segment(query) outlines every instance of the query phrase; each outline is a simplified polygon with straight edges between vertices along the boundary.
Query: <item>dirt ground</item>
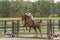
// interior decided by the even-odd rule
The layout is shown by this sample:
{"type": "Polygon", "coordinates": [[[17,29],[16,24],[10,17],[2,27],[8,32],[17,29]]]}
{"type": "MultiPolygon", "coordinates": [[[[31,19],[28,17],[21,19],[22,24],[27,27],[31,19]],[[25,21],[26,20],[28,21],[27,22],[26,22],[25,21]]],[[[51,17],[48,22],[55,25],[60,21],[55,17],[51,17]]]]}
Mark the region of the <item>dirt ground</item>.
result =
{"type": "Polygon", "coordinates": [[[31,39],[27,38],[29,39],[25,38],[0,38],[0,40],[44,40],[42,39],[31,39]]]}
{"type": "MultiPolygon", "coordinates": [[[[26,34],[22,35],[22,34],[18,36],[20,37],[16,38],[0,38],[0,40],[50,40],[48,39],[44,39],[40,38],[41,36],[42,35],[38,35],[38,38],[33,38],[36,36],[31,34],[29,35],[24,35],[26,34]]],[[[54,38],[53,40],[60,40],[60,37],[56,37],[58,38],[54,38]]],[[[44,38],[48,36],[44,35],[43,35],[44,38]]]]}
{"type": "MultiPolygon", "coordinates": [[[[30,34],[31,35],[25,34],[23,35],[22,33],[21,36],[20,34],[18,38],[6,38],[8,37],[4,38],[0,38],[0,40],[48,40],[50,39],[41,39],[43,38],[40,39],[41,35],[38,35],[39,38],[32,38],[35,37],[35,33],[34,35],[30,34]]],[[[58,38],[54,38],[53,40],[60,40],[60,37],[56,37],[58,38]]],[[[45,35],[43,35],[43,37],[48,37],[45,35]]]]}
{"type": "MultiPolygon", "coordinates": [[[[49,40],[47,39],[34,39],[30,38],[32,39],[28,38],[0,38],[0,40],[49,40]]],[[[56,40],[60,40],[58,39],[53,39],[56,40]]]]}

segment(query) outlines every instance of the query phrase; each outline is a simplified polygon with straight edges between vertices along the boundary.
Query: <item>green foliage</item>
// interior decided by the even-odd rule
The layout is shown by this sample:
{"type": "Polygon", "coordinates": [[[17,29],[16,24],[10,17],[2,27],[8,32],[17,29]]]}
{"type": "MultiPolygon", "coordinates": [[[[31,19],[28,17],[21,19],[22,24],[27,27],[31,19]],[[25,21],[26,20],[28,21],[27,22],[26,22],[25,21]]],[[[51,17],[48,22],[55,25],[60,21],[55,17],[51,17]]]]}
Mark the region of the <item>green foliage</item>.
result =
{"type": "MultiPolygon", "coordinates": [[[[52,9],[53,5],[52,6],[53,3],[51,3],[52,0],[47,1],[47,0],[46,1],[42,0],[41,1],[39,0],[35,2],[26,1],[20,0],[13,1],[9,1],[5,0],[7,1],[0,1],[0,17],[12,17],[14,14],[14,17],[18,17],[23,13],[24,14],[25,13],[27,9],[29,9],[31,13],[32,13],[34,17],[48,17],[52,14],[53,15],[54,14],[52,10],[54,9],[52,9]],[[11,14],[11,12],[12,12],[12,13],[11,14]]],[[[60,15],[60,2],[56,2],[58,3],[54,3],[57,7],[58,15],[59,17],[60,15]]]]}
{"type": "Polygon", "coordinates": [[[56,3],[57,9],[58,13],[57,11],[59,18],[60,16],[60,2],[58,2],[56,3]]]}
{"type": "Polygon", "coordinates": [[[8,17],[10,12],[10,3],[7,1],[1,1],[1,2],[0,6],[1,4],[0,9],[1,7],[0,11],[0,15],[3,17],[8,17]]]}
{"type": "Polygon", "coordinates": [[[43,17],[48,16],[49,16],[49,15],[51,11],[51,5],[49,1],[41,1],[40,7],[41,15],[41,16],[45,16],[43,17]]]}

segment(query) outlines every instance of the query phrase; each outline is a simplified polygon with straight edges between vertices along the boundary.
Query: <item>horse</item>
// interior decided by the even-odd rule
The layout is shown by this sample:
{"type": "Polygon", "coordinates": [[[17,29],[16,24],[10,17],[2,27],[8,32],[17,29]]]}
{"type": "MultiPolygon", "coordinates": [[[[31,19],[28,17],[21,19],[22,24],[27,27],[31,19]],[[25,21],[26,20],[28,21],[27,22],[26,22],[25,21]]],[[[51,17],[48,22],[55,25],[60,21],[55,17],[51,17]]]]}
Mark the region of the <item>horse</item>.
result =
{"type": "Polygon", "coordinates": [[[38,34],[37,33],[37,29],[38,29],[41,35],[42,38],[41,29],[41,24],[39,20],[32,20],[35,22],[33,23],[31,18],[29,18],[31,17],[24,14],[22,14],[21,18],[22,16],[22,21],[24,21],[24,26],[26,26],[30,28],[29,32],[30,31],[32,27],[36,33],[36,37],[38,34]]]}

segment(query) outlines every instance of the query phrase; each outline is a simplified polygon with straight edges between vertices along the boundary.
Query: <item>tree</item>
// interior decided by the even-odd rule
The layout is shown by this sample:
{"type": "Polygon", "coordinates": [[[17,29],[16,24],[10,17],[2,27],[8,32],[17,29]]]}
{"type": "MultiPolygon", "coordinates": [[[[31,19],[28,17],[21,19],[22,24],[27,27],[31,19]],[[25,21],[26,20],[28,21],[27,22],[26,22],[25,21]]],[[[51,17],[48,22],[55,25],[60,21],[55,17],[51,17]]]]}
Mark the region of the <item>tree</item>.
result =
{"type": "Polygon", "coordinates": [[[60,2],[57,2],[56,4],[57,8],[57,12],[59,17],[60,17],[60,2]]]}
{"type": "Polygon", "coordinates": [[[10,5],[9,1],[5,0],[7,1],[2,1],[2,6],[1,4],[2,9],[2,13],[1,11],[2,17],[8,17],[10,12],[10,5]]]}
{"type": "Polygon", "coordinates": [[[2,1],[0,1],[0,17],[2,17],[2,1]]]}
{"type": "Polygon", "coordinates": [[[46,17],[50,15],[51,10],[51,6],[49,1],[46,1],[42,0],[40,4],[40,11],[42,16],[46,17]]]}
{"type": "Polygon", "coordinates": [[[20,16],[23,12],[24,14],[24,7],[25,7],[23,3],[23,0],[16,0],[17,12],[16,11],[17,16],[20,16]]]}

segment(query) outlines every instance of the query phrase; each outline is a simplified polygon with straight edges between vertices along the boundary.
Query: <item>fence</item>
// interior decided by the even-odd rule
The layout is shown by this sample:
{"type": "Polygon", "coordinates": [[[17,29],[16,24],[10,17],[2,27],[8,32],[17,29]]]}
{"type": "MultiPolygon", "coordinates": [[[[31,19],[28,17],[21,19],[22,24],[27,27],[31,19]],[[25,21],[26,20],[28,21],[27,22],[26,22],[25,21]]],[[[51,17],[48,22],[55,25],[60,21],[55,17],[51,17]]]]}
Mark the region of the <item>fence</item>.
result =
{"type": "MultiPolygon", "coordinates": [[[[6,33],[7,29],[7,22],[11,22],[12,24],[11,23],[12,27],[12,33],[17,35],[18,37],[18,34],[21,29],[19,28],[21,28],[20,23],[19,25],[20,20],[0,20],[0,22],[3,22],[4,33],[6,33]],[[16,22],[16,23],[15,24],[15,22],[16,22]],[[16,27],[15,28],[15,26],[16,26],[16,27]]],[[[47,25],[44,26],[47,26],[47,32],[48,38],[50,38],[54,32],[54,20],[49,20],[51,19],[47,20],[46,19],[47,25]],[[52,21],[53,21],[53,22],[52,23],[52,21]]],[[[58,27],[60,30],[60,20],[58,20],[58,27]]],[[[43,21],[44,20],[40,20],[41,24],[43,21]]]]}
{"type": "Polygon", "coordinates": [[[19,29],[19,21],[21,20],[0,20],[1,23],[2,21],[3,25],[2,27],[4,28],[4,33],[6,33],[7,29],[7,22],[11,22],[12,24],[11,23],[12,27],[11,29],[12,29],[13,36],[14,34],[18,35],[19,29]]]}

